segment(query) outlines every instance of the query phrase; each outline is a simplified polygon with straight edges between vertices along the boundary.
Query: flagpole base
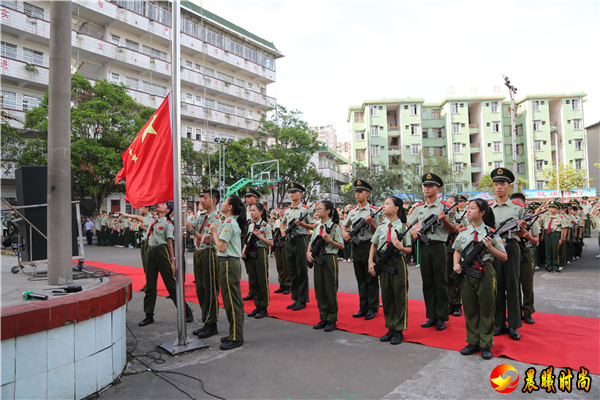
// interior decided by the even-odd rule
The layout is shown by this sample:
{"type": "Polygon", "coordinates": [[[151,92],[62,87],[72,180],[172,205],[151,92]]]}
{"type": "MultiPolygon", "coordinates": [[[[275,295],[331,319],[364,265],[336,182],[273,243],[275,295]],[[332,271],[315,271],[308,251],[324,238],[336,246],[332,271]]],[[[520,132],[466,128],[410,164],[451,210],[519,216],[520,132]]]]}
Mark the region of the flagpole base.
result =
{"type": "Polygon", "coordinates": [[[202,341],[198,339],[194,338],[186,338],[187,345],[177,345],[177,340],[174,342],[167,342],[159,345],[159,347],[172,355],[176,355],[192,351],[209,347],[209,345],[202,341]]]}

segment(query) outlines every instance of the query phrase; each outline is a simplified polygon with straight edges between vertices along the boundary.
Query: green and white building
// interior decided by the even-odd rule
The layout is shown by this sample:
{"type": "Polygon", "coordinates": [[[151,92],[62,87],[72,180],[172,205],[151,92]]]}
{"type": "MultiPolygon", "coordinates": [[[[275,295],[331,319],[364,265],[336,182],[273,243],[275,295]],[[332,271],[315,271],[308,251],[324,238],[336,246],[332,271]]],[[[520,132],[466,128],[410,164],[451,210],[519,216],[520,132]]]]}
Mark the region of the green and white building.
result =
{"type": "MultiPolygon", "coordinates": [[[[462,189],[468,191],[475,190],[484,175],[488,174],[495,168],[503,166],[512,169],[512,149],[510,103],[503,95],[490,96],[451,96],[438,103],[427,103],[421,98],[412,98],[365,100],[362,105],[349,106],[347,119],[351,130],[353,159],[377,171],[380,167],[397,168],[401,160],[420,170],[424,154],[447,157],[454,166],[456,171],[462,172],[462,180],[471,183],[462,189]]],[[[542,170],[549,167],[556,167],[557,162],[572,164],[578,169],[585,169],[589,177],[587,149],[582,106],[586,93],[565,93],[528,95],[515,101],[516,113],[517,168],[516,174],[528,182],[528,189],[542,189],[544,183],[540,176],[542,170]]]]}

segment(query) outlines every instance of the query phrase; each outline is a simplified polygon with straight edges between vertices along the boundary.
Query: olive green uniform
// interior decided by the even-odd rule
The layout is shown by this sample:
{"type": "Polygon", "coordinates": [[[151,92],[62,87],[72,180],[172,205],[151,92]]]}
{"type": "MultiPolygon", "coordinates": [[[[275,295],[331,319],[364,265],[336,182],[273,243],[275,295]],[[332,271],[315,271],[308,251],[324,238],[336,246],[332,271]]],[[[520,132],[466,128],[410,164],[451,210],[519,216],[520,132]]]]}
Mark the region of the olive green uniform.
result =
{"type": "Polygon", "coordinates": [[[583,237],[586,238],[590,238],[591,236],[591,221],[590,214],[593,207],[591,204],[585,204],[581,204],[582,211],[586,218],[585,217],[584,233],[583,237]]]}
{"type": "Polygon", "coordinates": [[[100,224],[100,232],[99,239],[101,243],[102,246],[107,246],[107,240],[108,230],[107,223],[108,218],[106,216],[102,216],[99,218],[100,224]]]}
{"type": "Polygon", "coordinates": [[[96,216],[98,217],[94,218],[94,227],[95,233],[97,240],[97,246],[101,246],[102,245],[101,240],[101,232],[100,217],[96,216]]]}
{"type": "Polygon", "coordinates": [[[222,295],[224,306],[229,323],[229,335],[228,337],[230,341],[243,341],[244,307],[241,292],[240,282],[241,278],[241,265],[240,261],[241,253],[241,233],[240,228],[237,222],[237,216],[231,216],[224,221],[219,234],[219,239],[227,242],[227,246],[224,252],[217,251],[218,261],[218,269],[222,295]]]}
{"type": "MultiPolygon", "coordinates": [[[[308,246],[308,238],[309,230],[298,225],[295,230],[296,234],[294,239],[286,238],[285,246],[286,262],[289,277],[291,285],[292,296],[292,300],[302,303],[307,303],[309,300],[308,272],[306,255],[308,246]]],[[[303,221],[307,224],[315,223],[312,217],[313,213],[313,209],[306,205],[300,204],[296,207],[292,205],[287,208],[284,215],[281,220],[284,229],[287,229],[289,223],[303,215],[307,214],[303,221]]]]}
{"type": "MultiPolygon", "coordinates": [[[[496,281],[495,270],[492,265],[493,255],[484,251],[481,257],[484,264],[485,272],[480,280],[466,273],[461,274],[461,289],[467,333],[466,343],[473,345],[478,345],[482,348],[493,348],[496,294],[496,281]]],[[[475,238],[475,232],[477,232],[477,241],[481,241],[488,233],[488,227],[483,223],[477,228],[471,225],[460,232],[453,245],[454,250],[461,251],[466,248],[475,238]]],[[[503,241],[495,235],[492,239],[492,246],[501,251],[505,251],[503,241]]],[[[474,263],[466,268],[476,268],[474,263]]]]}
{"type": "MultiPolygon", "coordinates": [[[[404,253],[394,255],[396,262],[390,257],[386,262],[386,265],[397,268],[398,274],[392,274],[382,269],[379,273],[383,309],[383,313],[385,320],[385,327],[390,330],[402,331],[407,329],[408,304],[408,292],[409,286],[407,266],[404,253]]],[[[400,233],[404,233],[408,229],[399,219],[391,223],[383,223],[379,225],[371,240],[372,244],[376,245],[378,250],[383,244],[382,252],[386,250],[388,245],[393,247],[392,240],[397,237],[396,230],[400,233]],[[388,232],[390,241],[388,244],[388,232]]],[[[411,236],[408,232],[403,239],[403,247],[411,247],[411,236]]]]}
{"type": "Polygon", "coordinates": [[[547,271],[558,271],[560,266],[558,258],[559,246],[559,241],[561,236],[562,226],[562,218],[558,213],[554,216],[549,213],[545,213],[541,218],[541,227],[543,231],[545,247],[547,266],[547,271]]]}
{"type": "MultiPolygon", "coordinates": [[[[270,302],[270,295],[268,277],[268,246],[264,241],[257,239],[255,248],[246,250],[246,255],[245,260],[250,289],[253,294],[254,303],[257,308],[266,308],[270,302]],[[258,257],[252,257],[249,252],[255,252],[258,257]]],[[[253,222],[249,225],[248,233],[252,232],[256,229],[259,229],[259,234],[267,239],[272,240],[273,238],[271,227],[267,222],[261,219],[260,224],[253,222]]]]}
{"type": "MultiPolygon", "coordinates": [[[[423,241],[419,239],[419,244],[420,258],[419,262],[423,284],[422,287],[426,308],[426,317],[430,320],[435,320],[440,319],[444,321],[448,321],[448,308],[449,302],[446,267],[447,261],[447,252],[445,244],[449,233],[448,229],[442,224],[434,228],[435,232],[428,231],[426,234],[431,241],[429,245],[425,245],[423,241]]],[[[437,215],[442,211],[447,203],[443,202],[438,198],[431,206],[425,202],[415,207],[407,222],[412,226],[418,223],[420,227],[424,220],[431,215],[437,215]]],[[[452,218],[452,211],[447,216],[452,218]]]]}
{"type": "MultiPolygon", "coordinates": [[[[219,289],[218,262],[216,254],[216,244],[207,245],[198,238],[192,235],[192,241],[195,242],[194,257],[194,272],[196,291],[197,296],[202,313],[202,322],[209,325],[216,324],[218,320],[219,300],[218,302],[219,289]]],[[[197,235],[210,235],[210,227],[214,225],[219,229],[221,225],[221,221],[216,210],[208,214],[204,214],[192,222],[197,235]]]]}
{"type": "Polygon", "coordinates": [[[449,221],[455,224],[458,232],[453,233],[449,233],[449,237],[446,243],[447,256],[446,267],[449,303],[451,307],[456,306],[462,305],[461,296],[460,282],[456,282],[450,277],[453,271],[453,255],[454,253],[453,244],[456,239],[459,230],[469,225],[469,221],[466,215],[466,210],[461,210],[457,208],[456,215],[450,214],[448,217],[449,221]]]}
{"type": "Polygon", "coordinates": [[[148,234],[148,230],[155,220],[151,213],[148,213],[143,219],[142,223],[146,230],[143,230],[142,239],[141,241],[140,250],[144,272],[146,272],[146,264],[148,249],[148,240],[147,238],[148,234]]]}
{"type": "MultiPolygon", "coordinates": [[[[338,306],[337,295],[339,283],[339,269],[337,257],[338,249],[331,244],[327,243],[324,248],[325,254],[321,254],[317,256],[324,261],[322,264],[314,261],[314,287],[319,312],[320,321],[337,322],[338,318],[338,306]]],[[[311,243],[319,236],[323,236],[328,228],[331,230],[331,238],[334,242],[343,243],[340,226],[329,220],[324,224],[318,222],[312,234],[311,243]]]]}
{"type": "MultiPolygon", "coordinates": [[[[350,242],[351,252],[355,275],[357,281],[360,303],[360,308],[359,312],[366,313],[369,309],[377,313],[379,309],[379,283],[377,278],[368,273],[368,262],[369,254],[373,232],[367,224],[362,232],[354,232],[355,236],[360,240],[360,244],[350,242]]],[[[355,223],[362,218],[368,217],[372,213],[379,211],[377,207],[368,204],[364,207],[356,206],[350,209],[348,213],[348,217],[343,222],[349,231],[355,223]]],[[[383,219],[380,212],[375,219],[374,224],[376,227],[382,223],[383,219]]]]}
{"type": "Polygon", "coordinates": [[[147,255],[146,270],[146,289],[144,299],[144,313],[153,315],[157,296],[157,286],[158,274],[160,274],[173,303],[177,306],[176,301],[176,284],[171,267],[171,262],[169,253],[167,247],[167,239],[174,239],[174,228],[172,224],[165,216],[157,220],[149,229],[151,230],[148,236],[149,247],[147,255]]]}
{"type": "MultiPolygon", "coordinates": [[[[285,246],[283,241],[274,241],[273,252],[275,257],[278,274],[278,281],[281,287],[286,288],[290,288],[290,281],[286,264],[287,260],[286,259],[285,246]]],[[[275,220],[273,232],[275,238],[277,236],[277,232],[280,230],[279,225],[280,220],[279,218],[275,220]]]]}
{"type": "MultiPolygon", "coordinates": [[[[520,264],[519,279],[520,283],[519,298],[519,303],[521,306],[521,311],[523,315],[528,316],[532,315],[535,311],[534,304],[534,294],[533,287],[535,266],[532,241],[522,239],[520,243],[520,264]]],[[[539,222],[537,220],[532,226],[530,232],[533,237],[540,234],[539,222]]]]}
{"type": "MultiPolygon", "coordinates": [[[[495,324],[499,327],[505,326],[506,313],[508,309],[508,327],[516,329],[521,328],[521,316],[519,300],[519,278],[520,260],[519,237],[517,232],[507,232],[502,237],[508,258],[505,262],[498,259],[494,259],[493,266],[497,281],[496,312],[495,324]]],[[[503,221],[512,217],[516,220],[522,220],[525,215],[525,210],[523,206],[515,203],[509,199],[500,206],[495,200],[490,206],[494,213],[496,225],[500,224],[503,221]]]]}

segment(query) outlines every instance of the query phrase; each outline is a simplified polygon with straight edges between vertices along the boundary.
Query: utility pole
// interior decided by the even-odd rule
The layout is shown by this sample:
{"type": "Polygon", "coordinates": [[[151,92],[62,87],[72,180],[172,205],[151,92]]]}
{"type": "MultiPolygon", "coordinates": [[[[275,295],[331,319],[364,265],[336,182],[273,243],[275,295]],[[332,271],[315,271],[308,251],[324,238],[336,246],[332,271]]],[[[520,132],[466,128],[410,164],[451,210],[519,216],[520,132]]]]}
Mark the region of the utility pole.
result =
{"type": "Polygon", "coordinates": [[[516,111],[515,107],[514,96],[517,92],[517,88],[511,85],[510,81],[508,77],[503,75],[505,81],[505,85],[508,86],[511,105],[510,104],[511,120],[511,129],[512,149],[512,153],[513,163],[512,168],[515,174],[516,178],[514,182],[514,192],[518,192],[518,184],[517,161],[517,155],[516,132],[516,111]]]}
{"type": "Polygon", "coordinates": [[[48,280],[48,285],[63,285],[73,282],[72,263],[72,246],[71,242],[72,232],[71,177],[71,145],[70,141],[71,115],[71,1],[55,1],[51,3],[50,39],[49,48],[50,56],[49,85],[48,158],[47,194],[48,280]]]}

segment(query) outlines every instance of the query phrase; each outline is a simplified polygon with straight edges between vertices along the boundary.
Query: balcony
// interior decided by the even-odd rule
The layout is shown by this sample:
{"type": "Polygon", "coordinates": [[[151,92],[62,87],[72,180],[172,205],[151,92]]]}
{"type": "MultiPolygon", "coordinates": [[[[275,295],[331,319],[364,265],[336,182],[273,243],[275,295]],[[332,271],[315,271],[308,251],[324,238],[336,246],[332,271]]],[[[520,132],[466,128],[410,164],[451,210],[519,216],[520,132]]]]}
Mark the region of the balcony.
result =
{"type": "Polygon", "coordinates": [[[550,126],[554,126],[554,127],[558,126],[558,122],[556,121],[549,121],[550,125],[550,126]]]}
{"type": "Polygon", "coordinates": [[[48,63],[45,58],[42,60],[32,60],[31,57],[25,57],[21,54],[15,54],[15,58],[10,58],[6,57],[0,58],[0,69],[2,76],[2,83],[10,82],[19,86],[25,86],[41,88],[47,88],[49,80],[49,72],[48,63]]]}
{"type": "Polygon", "coordinates": [[[469,134],[471,135],[480,133],[479,132],[479,124],[469,124],[469,134]]]}
{"type": "Polygon", "coordinates": [[[345,185],[349,183],[349,175],[338,171],[334,169],[330,168],[319,168],[319,172],[326,178],[328,179],[333,178],[336,183],[339,184],[345,185]]]}
{"type": "Polygon", "coordinates": [[[398,126],[388,126],[387,128],[388,132],[398,132],[400,131],[400,127],[398,126]]]}
{"type": "Polygon", "coordinates": [[[482,170],[481,163],[471,163],[471,173],[477,173],[482,172],[482,170]]]}
{"type": "Polygon", "coordinates": [[[400,152],[401,150],[401,146],[397,145],[395,146],[388,146],[388,151],[391,152],[400,152]]]}
{"type": "Polygon", "coordinates": [[[480,153],[481,151],[481,144],[479,143],[470,143],[470,152],[471,154],[476,153],[480,153]]]}

